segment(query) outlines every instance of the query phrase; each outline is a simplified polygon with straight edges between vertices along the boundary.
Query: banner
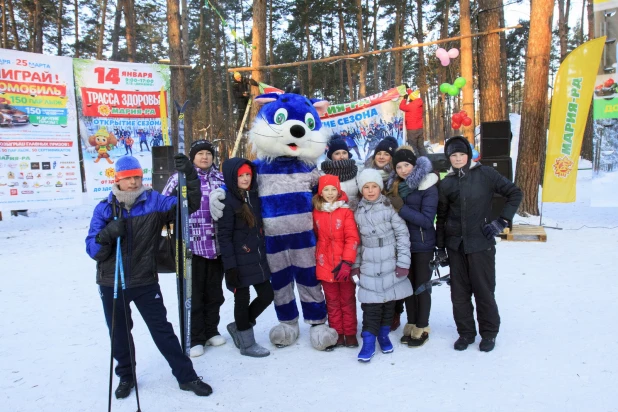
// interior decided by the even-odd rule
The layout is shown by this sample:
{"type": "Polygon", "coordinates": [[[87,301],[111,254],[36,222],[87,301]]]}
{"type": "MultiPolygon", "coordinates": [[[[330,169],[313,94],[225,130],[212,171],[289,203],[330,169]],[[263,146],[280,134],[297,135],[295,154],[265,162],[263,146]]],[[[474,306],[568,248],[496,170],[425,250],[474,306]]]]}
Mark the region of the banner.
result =
{"type": "Polygon", "coordinates": [[[594,87],[598,66],[604,46],[605,37],[584,43],[571,52],[562,63],[557,73],[554,85],[554,92],[552,101],[542,197],[543,202],[558,202],[567,203],[576,201],[576,184],[578,164],[583,135],[586,124],[594,87]]]}
{"type": "Polygon", "coordinates": [[[379,142],[386,137],[393,136],[401,146],[404,141],[403,114],[399,109],[399,102],[402,96],[406,94],[405,85],[400,86],[350,103],[338,104],[331,104],[328,108],[326,113],[321,117],[324,133],[332,137],[339,136],[345,139],[352,155],[356,154],[356,159],[364,160],[372,153],[379,142]]]}
{"type": "Polygon", "coordinates": [[[51,56],[3,49],[0,59],[0,210],[12,210],[75,206],[82,202],[82,188],[77,137],[76,108],[71,58],[51,56]]]}
{"type": "Polygon", "coordinates": [[[169,111],[167,92],[170,86],[170,77],[169,66],[157,65],[74,59],[73,64],[76,88],[80,135],[85,173],[85,183],[90,199],[99,200],[107,197],[115,180],[114,165],[116,159],[125,155],[131,155],[138,159],[144,171],[143,184],[149,188],[152,184],[152,162],[151,147],[163,145],[169,111]]]}

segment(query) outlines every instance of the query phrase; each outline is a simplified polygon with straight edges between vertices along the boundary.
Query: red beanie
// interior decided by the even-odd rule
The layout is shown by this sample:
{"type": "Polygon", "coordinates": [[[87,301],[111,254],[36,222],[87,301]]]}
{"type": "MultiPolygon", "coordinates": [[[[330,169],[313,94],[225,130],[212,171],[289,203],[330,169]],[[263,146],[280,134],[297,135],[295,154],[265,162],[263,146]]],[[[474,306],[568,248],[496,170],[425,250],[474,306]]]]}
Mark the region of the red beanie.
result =
{"type": "Polygon", "coordinates": [[[252,171],[251,166],[247,163],[245,163],[238,169],[237,176],[240,176],[246,173],[247,173],[252,176],[252,171]]]}
{"type": "Polygon", "coordinates": [[[341,193],[340,180],[338,176],[330,175],[324,175],[319,178],[318,187],[318,194],[321,195],[324,188],[325,187],[330,185],[336,187],[338,193],[341,193]]]}

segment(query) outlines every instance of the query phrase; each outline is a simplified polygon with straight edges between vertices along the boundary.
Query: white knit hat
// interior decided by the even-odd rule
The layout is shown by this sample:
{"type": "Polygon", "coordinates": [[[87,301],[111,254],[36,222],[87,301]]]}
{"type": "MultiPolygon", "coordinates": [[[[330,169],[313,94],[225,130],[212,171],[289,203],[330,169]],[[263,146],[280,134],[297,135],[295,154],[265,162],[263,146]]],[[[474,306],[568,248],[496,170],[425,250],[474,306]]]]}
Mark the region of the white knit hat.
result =
{"type": "Polygon", "coordinates": [[[384,186],[382,178],[379,172],[375,169],[364,169],[357,177],[357,183],[359,191],[361,192],[364,185],[371,182],[376,183],[380,188],[380,190],[383,190],[384,186]]]}

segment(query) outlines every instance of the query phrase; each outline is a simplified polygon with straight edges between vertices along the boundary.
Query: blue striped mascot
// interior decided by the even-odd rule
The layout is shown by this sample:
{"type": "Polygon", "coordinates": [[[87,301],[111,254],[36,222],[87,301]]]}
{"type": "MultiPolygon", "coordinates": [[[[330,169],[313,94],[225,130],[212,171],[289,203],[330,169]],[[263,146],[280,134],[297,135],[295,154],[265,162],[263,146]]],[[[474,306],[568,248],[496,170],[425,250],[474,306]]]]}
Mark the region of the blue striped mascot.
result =
{"type": "MultiPolygon", "coordinates": [[[[257,158],[255,162],[259,194],[262,204],[262,213],[266,242],[267,259],[272,273],[271,281],[273,286],[275,309],[280,323],[270,330],[270,341],[279,348],[293,344],[299,336],[299,314],[294,287],[296,283],[304,321],[310,325],[310,340],[313,347],[319,350],[328,350],[336,344],[338,333],[326,325],[327,315],[325,300],[320,282],[315,277],[315,251],[316,239],[313,231],[312,210],[312,189],[317,186],[319,174],[316,164],[317,159],[325,150],[327,138],[321,131],[321,123],[318,111],[325,111],[328,106],[328,101],[312,99],[293,93],[278,94],[268,93],[256,97],[255,102],[263,105],[258,113],[250,131],[249,139],[257,158]]],[[[223,214],[221,199],[225,197],[225,191],[218,189],[210,195],[210,206],[212,217],[217,218],[223,214]]]]}

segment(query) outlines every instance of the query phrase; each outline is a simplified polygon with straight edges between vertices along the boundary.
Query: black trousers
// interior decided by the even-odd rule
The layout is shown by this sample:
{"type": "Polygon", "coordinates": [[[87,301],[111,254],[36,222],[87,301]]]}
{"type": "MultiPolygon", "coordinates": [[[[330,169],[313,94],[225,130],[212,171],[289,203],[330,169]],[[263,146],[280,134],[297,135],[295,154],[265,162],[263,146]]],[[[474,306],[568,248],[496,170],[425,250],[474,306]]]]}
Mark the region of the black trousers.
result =
{"type": "Polygon", "coordinates": [[[193,255],[192,262],[192,282],[191,335],[191,346],[201,345],[205,345],[206,341],[219,334],[218,330],[218,326],[220,319],[220,308],[225,301],[222,288],[223,276],[223,272],[221,258],[209,259],[197,255],[193,255]]]}
{"type": "Polygon", "coordinates": [[[235,305],[234,306],[234,316],[237,328],[240,332],[250,329],[256,322],[257,317],[273,302],[274,296],[273,288],[269,280],[253,286],[258,296],[250,303],[250,288],[246,287],[236,288],[234,294],[235,305]]]}
{"type": "MultiPolygon", "coordinates": [[[[124,293],[124,297],[127,307],[128,320],[123,307],[123,291],[119,288],[116,306],[113,347],[114,351],[114,357],[118,363],[115,370],[121,381],[129,381],[133,380],[129,347],[129,341],[135,357],[135,348],[132,335],[127,336],[127,321],[130,331],[133,326],[131,315],[130,301],[134,303],[142,316],[157,347],[170,366],[173,374],[179,383],[185,383],[197,379],[191,360],[183,353],[178,339],[174,333],[172,325],[166,319],[167,314],[159,284],[151,285],[127,289],[124,293]]],[[[100,293],[107,325],[111,335],[113,303],[113,287],[99,286],[100,293]]]]}
{"type": "MultiPolygon", "coordinates": [[[[427,289],[418,295],[413,294],[405,299],[405,305],[408,319],[406,323],[413,324],[420,328],[429,326],[429,318],[431,306],[431,293],[427,289]]],[[[411,266],[409,274],[409,278],[415,291],[417,288],[430,280],[432,272],[429,266],[429,262],[433,259],[434,252],[420,252],[411,254],[411,266]]]]}
{"type": "Polygon", "coordinates": [[[484,338],[495,338],[499,332],[500,318],[495,298],[496,279],[495,274],[495,246],[484,251],[464,255],[463,250],[457,250],[447,249],[450,263],[451,293],[451,299],[453,307],[453,314],[459,335],[466,337],[473,337],[477,335],[473,313],[474,309],[471,298],[474,294],[480,335],[484,338]]]}
{"type": "Polygon", "coordinates": [[[385,326],[391,326],[395,312],[395,301],[390,301],[385,303],[362,303],[361,308],[363,312],[363,317],[362,332],[367,331],[377,336],[379,333],[380,327],[385,326]]]}

